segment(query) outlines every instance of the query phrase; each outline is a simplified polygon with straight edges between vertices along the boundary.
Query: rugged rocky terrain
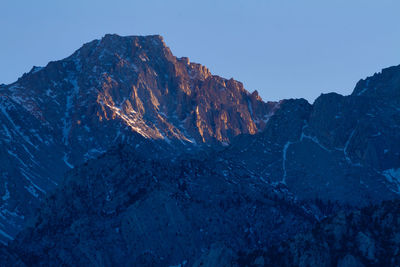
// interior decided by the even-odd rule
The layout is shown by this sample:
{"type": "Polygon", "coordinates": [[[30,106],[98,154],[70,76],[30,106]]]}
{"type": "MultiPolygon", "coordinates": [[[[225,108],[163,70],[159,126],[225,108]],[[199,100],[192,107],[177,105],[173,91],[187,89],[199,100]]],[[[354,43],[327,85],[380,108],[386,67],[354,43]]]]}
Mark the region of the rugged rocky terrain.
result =
{"type": "MultiPolygon", "coordinates": [[[[107,35],[101,39],[87,43],[66,59],[50,63],[45,67],[35,67],[13,84],[0,86],[0,161],[0,226],[0,241],[7,246],[0,247],[0,260],[8,265],[67,265],[109,266],[113,265],[206,266],[284,264],[305,265],[317,262],[335,266],[340,263],[379,264],[384,256],[398,252],[376,253],[372,261],[342,242],[328,252],[317,250],[322,246],[331,247],[330,239],[315,230],[327,223],[335,224],[340,216],[362,215],[365,210],[380,209],[398,202],[400,190],[400,67],[391,67],[359,82],[351,95],[344,96],[333,93],[321,95],[312,105],[302,98],[263,103],[257,92],[248,93],[240,82],[212,75],[206,67],[173,55],[160,36],[130,36],[107,35]],[[302,253],[306,238],[311,242],[324,241],[312,248],[307,259],[297,260],[295,253],[302,253]],[[392,200],[379,208],[370,208],[384,200],[392,200]]],[[[385,228],[376,228],[375,236],[385,239],[381,233],[385,228]]],[[[352,223],[343,227],[351,230],[352,223]]]]}
{"type": "Polygon", "coordinates": [[[242,162],[249,168],[271,182],[283,183],[300,198],[307,199],[321,198],[327,200],[335,200],[360,206],[398,197],[400,172],[400,106],[399,87],[400,67],[394,67],[359,82],[352,95],[342,96],[334,93],[322,95],[311,105],[304,100],[292,100],[280,102],[280,107],[269,120],[264,131],[254,136],[240,136],[224,153],[227,159],[242,162]],[[369,90],[375,94],[369,96],[369,90]]]}
{"type": "Polygon", "coordinates": [[[324,216],[324,211],[313,204],[298,202],[291,195],[271,186],[242,170],[233,168],[228,163],[212,161],[205,159],[178,159],[174,163],[167,160],[148,160],[136,154],[132,148],[121,146],[86,164],[73,170],[56,192],[48,198],[31,227],[23,231],[10,247],[29,265],[51,264],[73,266],[73,265],[138,266],[144,265],[163,266],[177,265],[184,262],[191,265],[214,246],[232,252],[232,255],[245,248],[256,248],[292,235],[297,232],[308,228],[320,218],[324,216]]]}
{"type": "Polygon", "coordinates": [[[389,201],[376,206],[372,206],[364,208],[358,211],[350,212],[341,211],[336,215],[329,218],[319,223],[310,231],[298,234],[293,238],[280,244],[269,247],[267,251],[256,251],[239,257],[237,263],[244,266],[336,266],[340,267],[351,266],[400,266],[400,255],[399,251],[400,243],[400,201],[389,201]]]}
{"type": "Polygon", "coordinates": [[[275,104],[263,102],[257,93],[251,94],[246,91],[241,83],[232,79],[228,80],[212,75],[206,67],[191,62],[186,58],[179,59],[174,57],[160,36],[134,37],[123,37],[107,34],[104,38],[87,43],[68,58],[50,63],[45,68],[35,67],[13,84],[0,86],[0,119],[2,126],[0,130],[0,160],[5,163],[0,166],[1,183],[0,188],[1,200],[0,237],[3,242],[11,239],[19,230],[46,193],[54,189],[67,170],[105,152],[112,146],[120,143],[141,144],[144,139],[158,141],[158,153],[147,153],[148,156],[160,157],[192,150],[199,150],[204,144],[216,146],[229,143],[233,136],[243,133],[254,134],[265,127],[265,119],[273,113],[275,104]]]}

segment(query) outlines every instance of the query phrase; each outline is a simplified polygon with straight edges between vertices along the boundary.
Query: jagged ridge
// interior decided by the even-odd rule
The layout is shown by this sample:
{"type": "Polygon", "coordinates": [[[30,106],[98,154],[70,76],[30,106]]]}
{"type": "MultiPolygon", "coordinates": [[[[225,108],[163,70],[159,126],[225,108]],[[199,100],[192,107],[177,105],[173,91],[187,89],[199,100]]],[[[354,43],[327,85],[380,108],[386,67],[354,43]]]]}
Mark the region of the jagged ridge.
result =
{"type": "Polygon", "coordinates": [[[69,57],[63,60],[51,62],[45,67],[35,67],[12,84],[2,86],[0,94],[0,120],[3,126],[0,130],[0,161],[9,163],[0,166],[1,178],[0,192],[3,196],[0,221],[2,225],[0,239],[4,242],[12,238],[21,228],[25,220],[30,217],[44,195],[55,188],[67,170],[103,153],[116,144],[122,143],[135,144],[143,150],[147,147],[140,144],[160,140],[164,142],[153,156],[171,156],[186,151],[197,151],[204,145],[228,144],[234,136],[244,133],[254,134],[265,127],[265,119],[273,113],[273,103],[265,104],[255,91],[252,95],[244,89],[242,84],[232,79],[228,80],[212,75],[207,68],[199,64],[189,62],[188,58],[175,58],[160,36],[130,36],[106,35],[100,40],[95,40],[84,45],[69,57]]]}

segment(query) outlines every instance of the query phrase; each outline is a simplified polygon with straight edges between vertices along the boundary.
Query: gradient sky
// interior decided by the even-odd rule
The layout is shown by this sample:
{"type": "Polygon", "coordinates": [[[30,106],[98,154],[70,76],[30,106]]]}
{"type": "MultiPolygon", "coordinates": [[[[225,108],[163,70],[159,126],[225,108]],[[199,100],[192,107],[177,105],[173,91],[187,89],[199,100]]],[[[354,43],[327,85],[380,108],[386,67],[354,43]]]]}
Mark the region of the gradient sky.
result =
{"type": "Polygon", "coordinates": [[[11,83],[34,65],[44,67],[49,61],[65,58],[84,43],[100,38],[107,33],[116,33],[122,35],[136,35],[161,34],[172,51],[177,56],[187,56],[193,61],[208,66],[212,73],[228,78],[232,77],[242,82],[249,91],[258,90],[264,100],[273,100],[302,97],[312,101],[323,92],[335,91],[344,94],[350,94],[358,80],[379,71],[385,67],[400,64],[400,0],[291,0],[201,0],[173,0],[111,1],[99,0],[95,1],[75,0],[62,1],[46,0],[0,0],[0,83],[11,83]]]}

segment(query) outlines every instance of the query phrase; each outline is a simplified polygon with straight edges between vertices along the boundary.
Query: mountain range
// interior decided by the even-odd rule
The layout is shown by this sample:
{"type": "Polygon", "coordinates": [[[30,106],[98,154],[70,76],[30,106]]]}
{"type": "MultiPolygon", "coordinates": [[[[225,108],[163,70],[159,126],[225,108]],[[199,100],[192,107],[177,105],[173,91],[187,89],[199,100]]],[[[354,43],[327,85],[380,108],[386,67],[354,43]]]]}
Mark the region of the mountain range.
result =
{"type": "Polygon", "coordinates": [[[356,223],[368,221],[365,212],[374,211],[379,222],[384,219],[380,211],[397,204],[400,192],[400,66],[391,67],[358,82],[352,94],[344,96],[335,93],[323,94],[312,103],[302,99],[288,99],[275,102],[264,102],[256,91],[249,93],[239,81],[212,75],[206,67],[184,58],[175,57],[160,36],[122,36],[107,34],[103,38],[85,44],[70,56],[42,67],[35,67],[12,84],[0,86],[0,214],[0,260],[8,265],[33,266],[205,266],[264,265],[311,266],[318,261],[325,266],[379,265],[384,262],[395,266],[399,261],[394,243],[387,251],[380,232],[385,231],[385,226],[367,230],[356,223]],[[356,245],[343,245],[344,238],[335,236],[335,241],[322,230],[347,217],[358,221],[340,224],[347,236],[356,236],[357,242],[371,245],[370,238],[381,238],[373,243],[374,253],[352,250],[356,245]],[[305,243],[316,244],[310,252],[302,247],[305,243]],[[298,254],[308,254],[299,261],[298,254]]]}

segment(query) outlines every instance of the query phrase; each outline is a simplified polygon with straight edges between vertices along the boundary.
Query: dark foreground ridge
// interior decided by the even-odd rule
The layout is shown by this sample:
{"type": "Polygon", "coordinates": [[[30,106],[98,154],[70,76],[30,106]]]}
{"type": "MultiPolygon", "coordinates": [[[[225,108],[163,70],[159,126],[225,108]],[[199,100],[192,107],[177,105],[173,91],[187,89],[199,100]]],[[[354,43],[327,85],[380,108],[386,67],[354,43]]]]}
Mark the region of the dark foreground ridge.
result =
{"type": "Polygon", "coordinates": [[[399,236],[400,232],[400,205],[399,201],[388,201],[376,206],[370,206],[354,212],[347,212],[341,211],[337,214],[317,224],[312,231],[303,232],[296,235],[288,241],[273,245],[264,251],[256,251],[246,254],[241,254],[238,258],[237,262],[241,265],[248,266],[263,266],[258,263],[263,263],[267,266],[400,266],[400,260],[399,250],[400,242],[399,236]]]}
{"type": "Polygon", "coordinates": [[[399,262],[396,250],[397,222],[393,209],[398,207],[400,184],[400,67],[392,67],[359,82],[351,95],[323,94],[312,105],[301,98],[264,103],[257,93],[246,92],[241,83],[212,75],[206,67],[173,55],[160,36],[129,36],[107,35],[101,39],[85,44],[68,58],[50,63],[44,68],[35,67],[13,84],[0,86],[0,161],[9,163],[0,165],[0,239],[5,246],[0,247],[0,261],[6,265],[49,266],[233,266],[237,265],[266,266],[282,265],[287,266],[396,266],[399,262]]]}

